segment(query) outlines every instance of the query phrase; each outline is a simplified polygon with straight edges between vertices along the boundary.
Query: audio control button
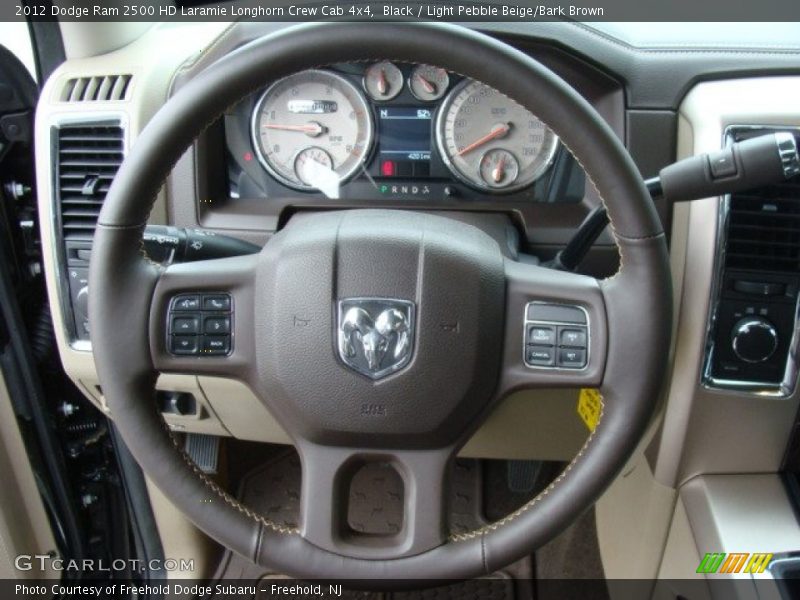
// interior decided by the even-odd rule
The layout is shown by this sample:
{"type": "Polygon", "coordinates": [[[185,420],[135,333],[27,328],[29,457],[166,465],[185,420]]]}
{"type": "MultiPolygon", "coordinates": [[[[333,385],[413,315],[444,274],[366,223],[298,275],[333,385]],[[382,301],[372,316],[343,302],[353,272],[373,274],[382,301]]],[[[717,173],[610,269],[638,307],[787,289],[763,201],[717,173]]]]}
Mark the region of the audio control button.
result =
{"type": "Polygon", "coordinates": [[[206,317],[204,324],[204,333],[217,335],[230,333],[230,317],[206,317]]]}
{"type": "Polygon", "coordinates": [[[194,335],[176,335],[170,337],[170,353],[178,355],[194,355],[198,353],[199,348],[198,341],[198,337],[194,335]]]}
{"type": "Polygon", "coordinates": [[[171,333],[176,334],[195,334],[200,333],[199,328],[199,319],[197,315],[193,315],[180,315],[172,317],[171,329],[171,333]]]}
{"type": "Polygon", "coordinates": [[[198,290],[185,290],[172,297],[168,307],[165,330],[167,351],[173,355],[197,355],[203,357],[223,357],[231,354],[233,343],[233,301],[230,293],[223,291],[204,293],[198,290]]]}
{"type": "Polygon", "coordinates": [[[172,310],[177,311],[195,311],[200,309],[200,297],[197,295],[182,295],[174,298],[172,302],[172,310]]]}
{"type": "Polygon", "coordinates": [[[202,350],[203,354],[220,355],[227,355],[230,351],[230,336],[215,336],[207,335],[203,337],[203,345],[202,350]]]}
{"type": "Polygon", "coordinates": [[[203,297],[203,310],[210,311],[229,311],[231,308],[231,299],[229,295],[208,295],[203,297]]]}

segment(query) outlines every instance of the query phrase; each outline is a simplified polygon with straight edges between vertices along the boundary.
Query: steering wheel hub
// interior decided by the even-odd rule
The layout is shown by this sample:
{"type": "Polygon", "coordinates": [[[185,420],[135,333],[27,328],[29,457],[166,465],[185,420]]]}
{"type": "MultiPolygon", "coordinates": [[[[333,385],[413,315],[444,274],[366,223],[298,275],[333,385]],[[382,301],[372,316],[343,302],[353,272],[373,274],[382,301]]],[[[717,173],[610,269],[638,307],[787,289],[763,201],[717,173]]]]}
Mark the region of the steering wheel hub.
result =
{"type": "Polygon", "coordinates": [[[417,212],[365,210],[321,213],[298,218],[266,245],[256,276],[255,341],[261,394],[292,430],[316,444],[346,443],[352,446],[441,447],[453,444],[480,411],[488,405],[498,381],[505,300],[503,256],[495,239],[473,226],[442,217],[417,212]]]}

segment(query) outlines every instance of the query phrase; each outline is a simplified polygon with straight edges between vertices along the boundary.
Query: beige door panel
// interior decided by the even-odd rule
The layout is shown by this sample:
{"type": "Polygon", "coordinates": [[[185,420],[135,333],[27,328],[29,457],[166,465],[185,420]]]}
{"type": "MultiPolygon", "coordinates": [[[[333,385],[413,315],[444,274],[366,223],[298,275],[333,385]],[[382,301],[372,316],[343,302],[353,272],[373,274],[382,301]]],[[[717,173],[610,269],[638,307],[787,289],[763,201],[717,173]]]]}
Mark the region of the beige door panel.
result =
{"type": "MultiPolygon", "coordinates": [[[[5,382],[0,373],[0,482],[0,508],[0,579],[58,578],[57,574],[49,570],[43,571],[38,570],[38,561],[33,561],[31,570],[16,569],[16,557],[23,555],[42,555],[51,553],[55,556],[56,546],[49,524],[49,520],[39,493],[5,382]]],[[[25,560],[19,564],[25,566],[25,560]]]]}

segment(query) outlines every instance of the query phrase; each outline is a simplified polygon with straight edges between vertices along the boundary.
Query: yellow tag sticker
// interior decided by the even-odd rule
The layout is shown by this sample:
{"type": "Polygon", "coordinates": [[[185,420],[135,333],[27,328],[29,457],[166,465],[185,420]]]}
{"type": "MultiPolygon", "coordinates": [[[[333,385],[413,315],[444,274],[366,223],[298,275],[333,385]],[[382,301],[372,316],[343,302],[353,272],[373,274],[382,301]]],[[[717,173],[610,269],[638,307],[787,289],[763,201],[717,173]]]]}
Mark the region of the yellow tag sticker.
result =
{"type": "Polygon", "coordinates": [[[601,395],[597,389],[587,388],[583,388],[580,392],[578,400],[577,409],[578,414],[588,428],[590,432],[594,432],[600,418],[602,403],[601,395]]]}

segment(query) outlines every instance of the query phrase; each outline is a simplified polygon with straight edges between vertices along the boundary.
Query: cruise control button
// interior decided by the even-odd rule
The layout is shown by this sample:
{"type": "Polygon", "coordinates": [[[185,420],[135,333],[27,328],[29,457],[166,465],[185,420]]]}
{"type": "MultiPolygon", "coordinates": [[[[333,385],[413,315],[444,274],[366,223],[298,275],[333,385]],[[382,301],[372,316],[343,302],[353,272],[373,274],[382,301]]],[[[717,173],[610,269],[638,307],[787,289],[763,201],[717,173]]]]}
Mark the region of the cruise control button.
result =
{"type": "Polygon", "coordinates": [[[587,338],[585,329],[573,328],[560,328],[560,344],[563,346],[567,346],[581,348],[585,348],[587,343],[587,338]]]}
{"type": "Polygon", "coordinates": [[[183,355],[192,355],[198,353],[198,338],[194,335],[175,335],[170,338],[170,347],[169,349],[172,354],[183,355]]]}
{"type": "Polygon", "coordinates": [[[222,310],[226,311],[230,310],[231,304],[230,296],[224,295],[211,295],[203,297],[203,310],[222,310]]]}
{"type": "Polygon", "coordinates": [[[206,317],[204,324],[204,333],[209,334],[226,334],[230,333],[230,317],[206,317]]]}
{"type": "Polygon", "coordinates": [[[538,366],[552,366],[554,363],[555,349],[551,347],[528,346],[526,349],[526,360],[528,364],[538,366]]]}
{"type": "Polygon", "coordinates": [[[193,315],[191,316],[177,316],[173,317],[171,327],[171,333],[176,334],[195,334],[199,333],[199,318],[193,315]]]}
{"type": "Polygon", "coordinates": [[[202,347],[203,354],[222,355],[228,354],[230,350],[230,336],[204,336],[203,341],[203,349],[202,347]]]}
{"type": "Polygon", "coordinates": [[[200,297],[196,295],[186,295],[184,296],[179,296],[173,299],[172,309],[176,311],[195,311],[200,309],[200,297]]]}
{"type": "Polygon", "coordinates": [[[583,368],[586,364],[586,351],[582,349],[563,348],[559,350],[558,361],[558,366],[568,368],[583,368]]]}
{"type": "Polygon", "coordinates": [[[556,341],[556,335],[555,328],[536,325],[530,325],[528,328],[527,344],[546,345],[555,345],[556,341]]]}

